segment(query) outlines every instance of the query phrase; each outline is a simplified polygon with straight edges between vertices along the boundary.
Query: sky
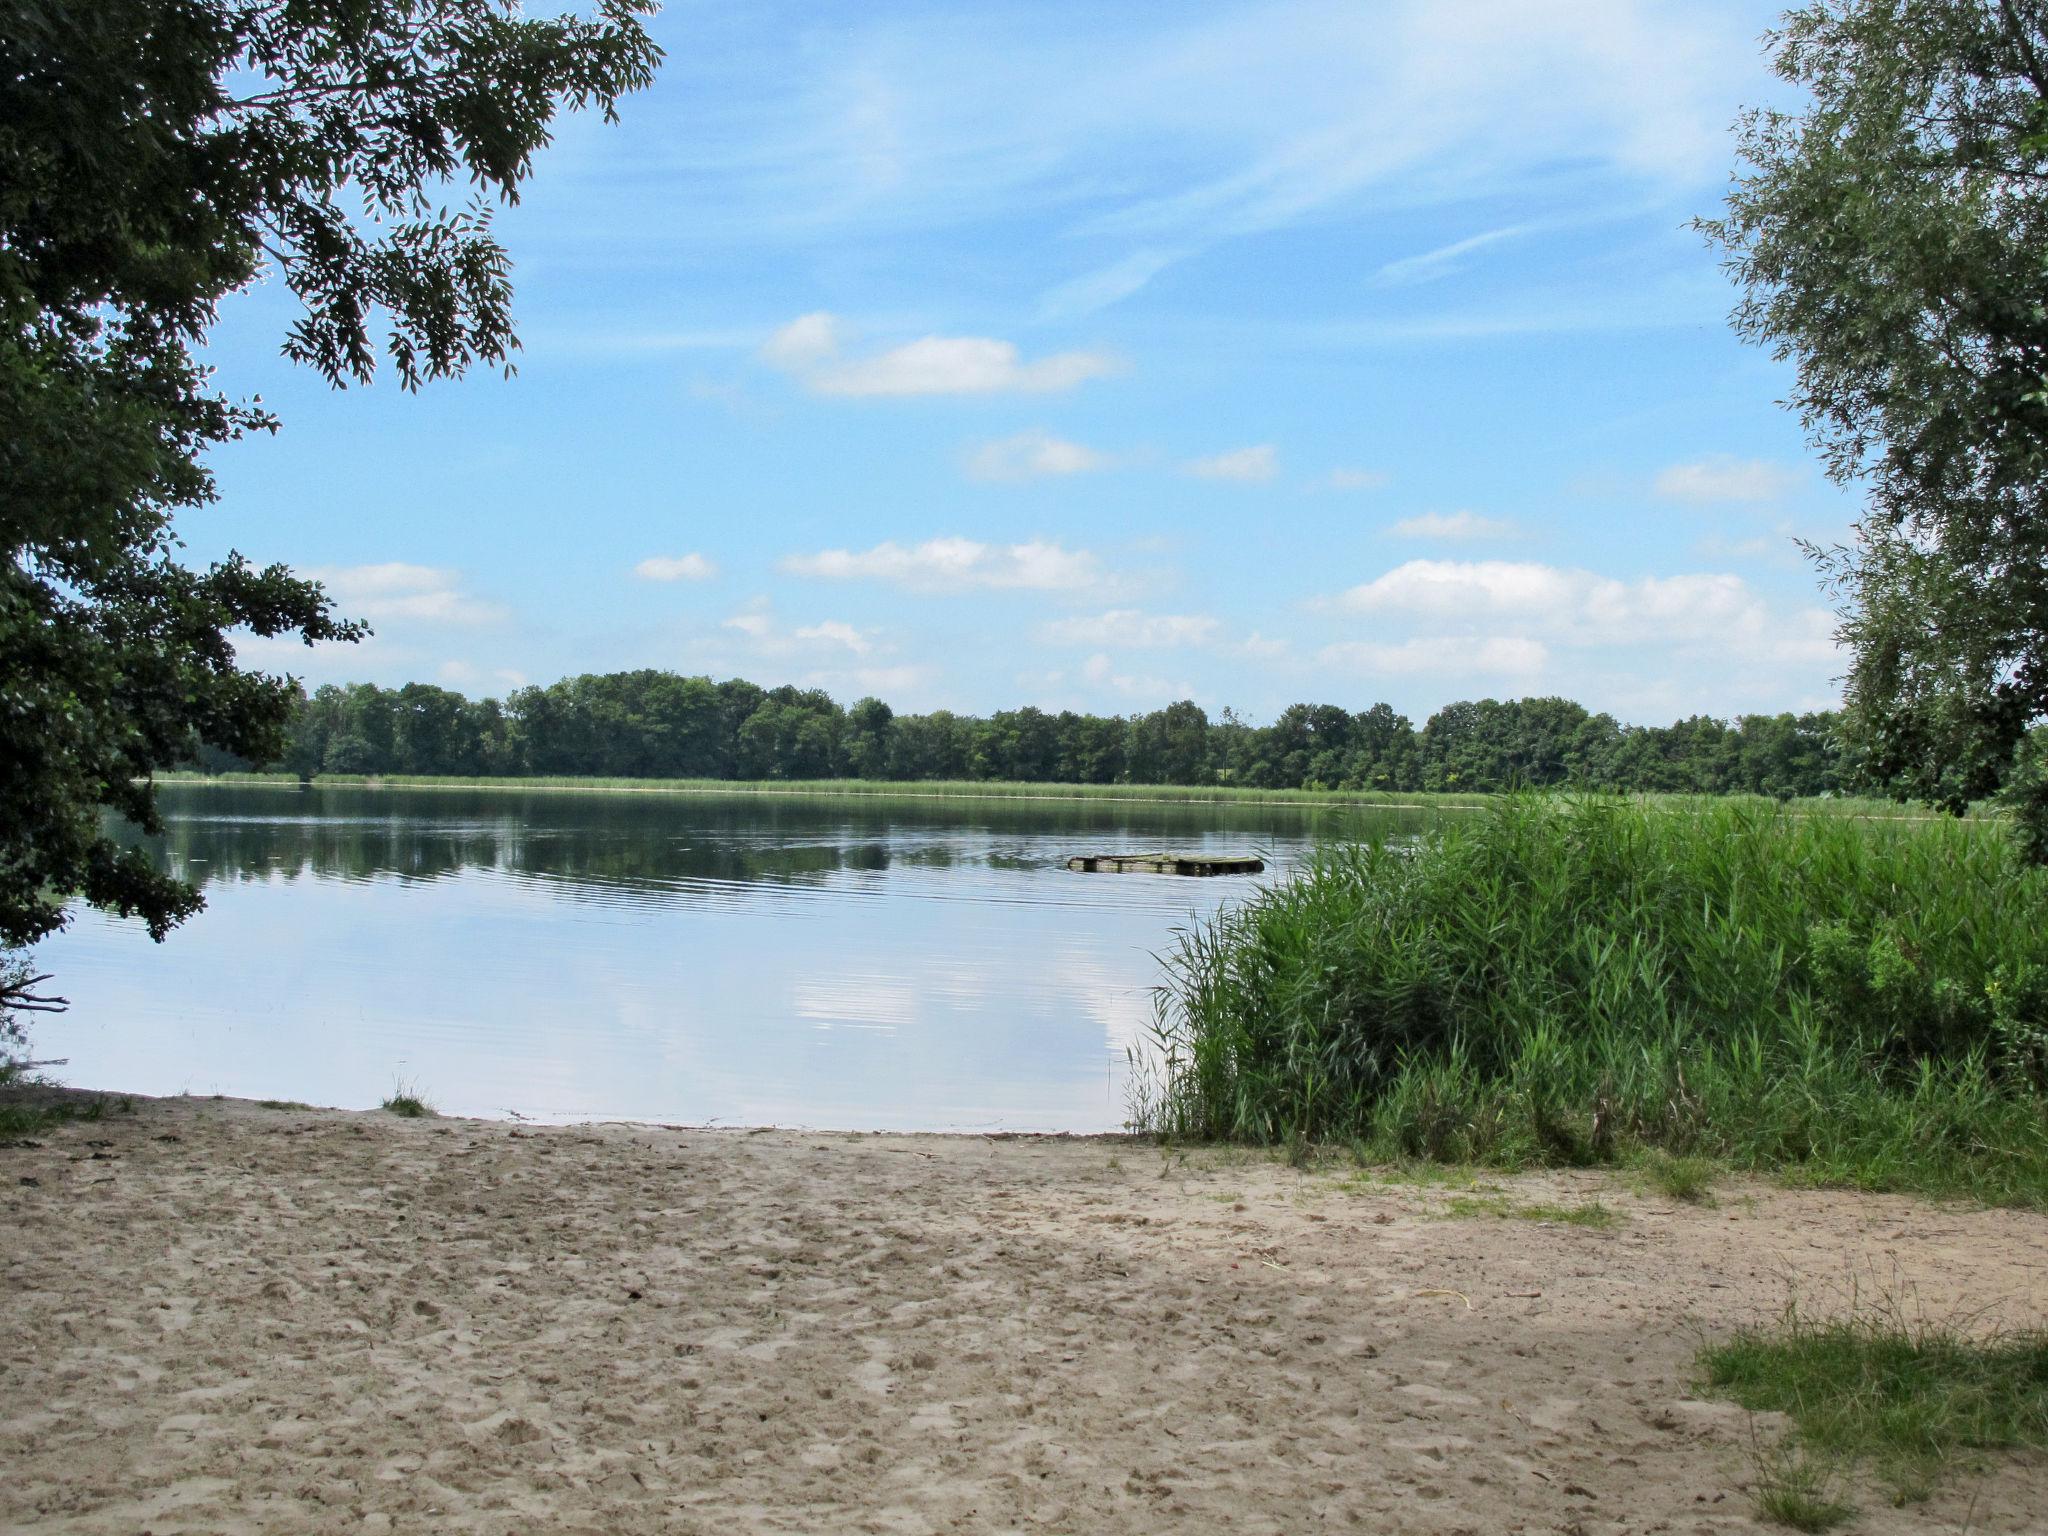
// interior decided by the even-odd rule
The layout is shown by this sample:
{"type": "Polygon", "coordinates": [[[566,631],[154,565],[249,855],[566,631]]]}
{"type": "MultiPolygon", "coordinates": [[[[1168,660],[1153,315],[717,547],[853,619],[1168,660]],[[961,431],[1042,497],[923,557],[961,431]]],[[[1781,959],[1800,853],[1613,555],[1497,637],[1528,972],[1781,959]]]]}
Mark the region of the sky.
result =
{"type": "Polygon", "coordinates": [[[230,300],[209,350],[224,390],[261,396],[285,426],[217,453],[220,503],[181,519],[190,558],[278,559],[317,576],[376,636],[356,648],[248,641],[246,659],[307,681],[433,682],[482,697],[580,672],[655,667],[978,713],[1025,704],[1127,714],[1186,697],[1264,721],[1293,701],[1394,705],[1418,722],[1450,700],[1560,693],[1633,722],[1830,706],[1842,669],[1826,604],[1793,541],[1845,538],[1856,502],[1824,479],[1784,399],[1790,368],[1731,334],[1735,290],[1690,220],[1716,212],[1734,168],[1733,123],[1745,105],[1788,104],[1761,43],[1777,9],[1733,0],[1273,0],[1269,3],[683,3],[654,22],[668,62],[616,125],[570,117],[499,229],[515,260],[519,366],[405,394],[392,379],[338,392],[278,355],[294,301],[273,284],[230,300]]]}

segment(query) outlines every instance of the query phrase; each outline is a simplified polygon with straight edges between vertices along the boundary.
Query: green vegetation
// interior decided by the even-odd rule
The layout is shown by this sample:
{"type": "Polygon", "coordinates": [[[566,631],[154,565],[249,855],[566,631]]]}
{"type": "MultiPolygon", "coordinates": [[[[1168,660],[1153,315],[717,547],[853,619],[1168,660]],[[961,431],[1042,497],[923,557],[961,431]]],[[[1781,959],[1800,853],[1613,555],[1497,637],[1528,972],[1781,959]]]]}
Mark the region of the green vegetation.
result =
{"type": "Polygon", "coordinates": [[[1851,1513],[1829,1492],[1843,1469],[1865,1467],[1902,1503],[1926,1498],[1967,1453],[2006,1448],[2048,1450],[2048,1332],[2028,1332],[1976,1338],[1956,1324],[1910,1320],[1893,1304],[1872,1315],[1821,1323],[1791,1310],[1776,1327],[1746,1329],[1699,1352],[1703,1389],[1752,1409],[1789,1415],[1796,1444],[1764,1457],[1757,1495],[1766,1513],[1802,1530],[1823,1530],[1851,1513]]]}
{"type": "Polygon", "coordinates": [[[1703,224],[1746,291],[1734,317],[1737,332],[1797,369],[1788,399],[1832,478],[1864,504],[1854,539],[1813,555],[1847,611],[1844,734],[1865,775],[1902,793],[1952,807],[1999,791],[2014,809],[2024,852],[2048,863],[2048,498],[2048,391],[2042,388],[2048,333],[2041,281],[2048,230],[2048,18],[2041,5],[1973,0],[1829,0],[1790,11],[1772,37],[1775,66],[1800,110],[1748,113],[1726,218],[1703,224]]]}
{"type": "Polygon", "coordinates": [[[1698,1156],[1676,1156],[1660,1148],[1651,1148],[1644,1155],[1639,1166],[1650,1184],[1668,1197],[1684,1203],[1713,1204],[1712,1186],[1718,1170],[1711,1159],[1698,1156]]]}
{"type": "MultiPolygon", "coordinates": [[[[1564,699],[1479,700],[1446,705],[1418,727],[1383,703],[1355,713],[1334,705],[1294,704],[1264,727],[1225,711],[1215,720],[1190,700],[1126,719],[1024,708],[979,718],[951,714],[901,715],[872,697],[844,709],[825,692],[647,671],[576,677],[482,701],[428,685],[323,687],[300,704],[285,751],[270,763],[303,777],[420,775],[530,779],[824,782],[1010,783],[1397,795],[1486,792],[1589,784],[1631,791],[1808,797],[1839,792],[1847,782],[1828,715],[1749,716],[1732,723],[1698,716],[1667,727],[1630,727],[1564,699]]],[[[194,764],[212,773],[258,766],[226,754],[201,752],[194,764]]]]}
{"type": "Polygon", "coordinates": [[[499,0],[351,0],[346,4],[267,0],[29,0],[6,7],[0,30],[0,463],[0,946],[27,946],[62,925],[68,896],[144,920],[156,938],[199,907],[198,892],[108,836],[109,813],[158,831],[150,774],[206,750],[265,760],[283,750],[297,685],[237,665],[237,635],[351,641],[363,630],[334,616],[320,585],[234,555],[201,570],[183,564],[175,519],[216,499],[212,451],[279,425],[260,403],[219,393],[203,356],[222,301],[267,278],[297,303],[282,350],[332,383],[370,380],[382,350],[407,388],[512,359],[510,259],[493,232],[492,206],[515,200],[560,112],[589,106],[610,117],[620,97],[649,83],[660,54],[641,24],[650,0],[608,0],[588,16],[530,17],[499,0]]]}
{"type": "MultiPolygon", "coordinates": [[[[854,797],[871,799],[1062,800],[1180,804],[1277,805],[1434,810],[1476,808],[1494,797],[1483,794],[1426,794],[1331,790],[1263,789],[1217,785],[1107,784],[958,780],[902,781],[847,778],[808,780],[748,780],[549,776],[509,777],[407,774],[322,774],[318,783],[332,787],[601,791],[624,793],[854,797]]],[[[187,781],[295,786],[301,782],[294,774],[255,772],[208,774],[177,772],[158,775],[160,782],[187,781]]],[[[1871,802],[1880,814],[1897,810],[1887,802],[1871,802]]]]}
{"type": "Polygon", "coordinates": [[[401,1084],[381,1104],[381,1108],[395,1115],[406,1118],[425,1118],[434,1116],[436,1112],[432,1104],[418,1095],[417,1090],[401,1084]]]}
{"type": "Polygon", "coordinates": [[[98,1122],[111,1113],[132,1113],[134,1106],[132,1098],[53,1092],[43,1085],[19,1083],[0,1074],[0,1138],[9,1139],[38,1134],[72,1122],[98,1122]]]}
{"type": "MultiPolygon", "coordinates": [[[[270,1099],[256,1101],[259,1107],[279,1111],[299,1111],[310,1110],[313,1106],[304,1102],[270,1099]]],[[[388,1103],[383,1107],[390,1108],[388,1103]]]]}
{"type": "MultiPolygon", "coordinates": [[[[2048,1204],[2048,871],[2025,864],[1998,823],[1800,816],[1755,801],[1649,805],[1599,797],[1504,799],[1472,816],[1433,819],[1415,845],[1379,839],[1325,849],[1300,877],[1180,934],[1158,1002],[1163,1068],[1146,1090],[1144,1124],[1162,1134],[1283,1144],[1293,1138],[1360,1143],[1372,1157],[1519,1166],[1618,1163],[1651,1149],[1832,1183],[2048,1204]]],[[[1702,1175],[1666,1169],[1682,1188],[1702,1175]]]]}
{"type": "Polygon", "coordinates": [[[1519,1205],[1504,1195],[1452,1197],[1445,1208],[1445,1215],[1454,1218],[1490,1217],[1559,1223],[1604,1231],[1616,1225],[1623,1218],[1611,1208],[1596,1200],[1573,1205],[1539,1202],[1519,1205]]]}
{"type": "Polygon", "coordinates": [[[1802,1453],[1796,1445],[1757,1448],[1754,1497],[1758,1513],[1767,1520],[1807,1533],[1826,1532],[1853,1519],[1857,1509],[1839,1495],[1840,1468],[1802,1453]]]}

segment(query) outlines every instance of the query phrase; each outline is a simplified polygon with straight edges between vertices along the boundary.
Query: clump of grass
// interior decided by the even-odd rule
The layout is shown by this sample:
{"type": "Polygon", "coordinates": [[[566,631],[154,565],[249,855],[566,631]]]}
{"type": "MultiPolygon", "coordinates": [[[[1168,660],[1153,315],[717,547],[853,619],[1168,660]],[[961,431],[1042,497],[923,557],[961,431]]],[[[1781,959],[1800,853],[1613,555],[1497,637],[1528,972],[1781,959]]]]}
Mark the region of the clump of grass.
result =
{"type": "Polygon", "coordinates": [[[1758,1448],[1755,1457],[1756,1476],[1752,1494],[1760,1517],[1805,1533],[1824,1533],[1855,1518],[1856,1508],[1839,1494],[1840,1466],[1805,1453],[1794,1443],[1758,1448]]]}
{"type": "MultiPolygon", "coordinates": [[[[2048,1205],[2048,873],[2023,863],[1997,821],[1872,822],[1743,802],[1655,803],[1587,796],[1505,799],[1463,818],[1438,818],[1414,844],[1375,838],[1322,850],[1298,877],[1184,931],[1167,959],[1156,1030],[1163,1073],[1150,1101],[1155,1128],[1184,1136],[1282,1144],[1298,1139],[1355,1144],[1365,1159],[1582,1167],[1634,1159],[1647,1149],[1836,1184],[2048,1205]]],[[[1672,1171],[1689,1185],[1703,1164],[1672,1171]]]]}
{"type": "Polygon", "coordinates": [[[414,1088],[401,1084],[379,1106],[386,1111],[405,1118],[419,1118],[432,1117],[436,1112],[432,1104],[420,1096],[414,1088]]]}
{"type": "Polygon", "coordinates": [[[50,1089],[47,1085],[29,1083],[8,1086],[0,1103],[0,1138],[10,1139],[39,1134],[69,1123],[101,1121],[110,1113],[133,1113],[134,1103],[130,1097],[113,1098],[98,1094],[85,1095],[50,1089]]]}
{"type": "Polygon", "coordinates": [[[1640,1168],[1651,1185],[1668,1197],[1683,1203],[1709,1205],[1715,1204],[1712,1187],[1717,1170],[1712,1160],[1704,1157],[1674,1155],[1659,1148],[1652,1148],[1643,1158],[1640,1168]]]}
{"type": "Polygon", "coordinates": [[[1446,1214],[1452,1218],[1489,1217],[1559,1223],[1599,1230],[1611,1228],[1622,1219],[1618,1213],[1598,1201],[1569,1205],[1546,1203],[1517,1204],[1504,1195],[1487,1196],[1456,1196],[1445,1207],[1446,1214]]]}
{"type": "MultiPolygon", "coordinates": [[[[307,1111],[313,1107],[305,1102],[273,1099],[257,1100],[258,1107],[279,1111],[307,1111]]],[[[384,1107],[390,1108],[388,1101],[384,1107]]]]}
{"type": "Polygon", "coordinates": [[[1570,1206],[1540,1203],[1519,1207],[1509,1214],[1520,1219],[1556,1222],[1604,1231],[1618,1224],[1623,1218],[1611,1208],[1596,1200],[1570,1206]]]}
{"type": "MultiPolygon", "coordinates": [[[[1967,1453],[2009,1448],[2048,1450],[2048,1331],[2004,1333],[1978,1339],[1954,1322],[1912,1321],[1894,1304],[1875,1314],[1815,1321],[1790,1308],[1777,1326],[1743,1330],[1700,1351],[1698,1364],[1704,1389],[1755,1411],[1781,1412],[1790,1417],[1799,1449],[1809,1461],[1864,1464],[1901,1503],[1925,1498],[1967,1453]]],[[[1760,1478],[1760,1500],[1772,1484],[1760,1478]]]]}

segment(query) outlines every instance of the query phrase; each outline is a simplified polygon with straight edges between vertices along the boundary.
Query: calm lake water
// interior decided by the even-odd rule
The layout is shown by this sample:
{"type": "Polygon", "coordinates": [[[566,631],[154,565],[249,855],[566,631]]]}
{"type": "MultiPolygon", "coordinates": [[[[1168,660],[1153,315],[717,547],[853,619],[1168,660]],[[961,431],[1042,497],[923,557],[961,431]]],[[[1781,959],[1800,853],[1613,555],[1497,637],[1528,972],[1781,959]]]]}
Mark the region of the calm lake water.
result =
{"type": "Polygon", "coordinates": [[[36,1054],[69,1059],[56,1075],[75,1085],[161,1094],[190,1091],[366,1108],[404,1082],[449,1113],[837,1128],[1106,1130],[1124,1121],[1126,1049],[1144,1040],[1171,930],[1252,889],[1251,880],[1069,873],[1071,854],[1156,849],[1263,853],[1272,880],[1301,858],[1316,837],[1355,828],[1357,814],[1278,807],[315,788],[175,784],[162,791],[168,826],[157,856],[204,887],[208,908],[158,947],[138,925],[84,912],[36,953],[74,1007],[36,1031],[36,1054]]]}

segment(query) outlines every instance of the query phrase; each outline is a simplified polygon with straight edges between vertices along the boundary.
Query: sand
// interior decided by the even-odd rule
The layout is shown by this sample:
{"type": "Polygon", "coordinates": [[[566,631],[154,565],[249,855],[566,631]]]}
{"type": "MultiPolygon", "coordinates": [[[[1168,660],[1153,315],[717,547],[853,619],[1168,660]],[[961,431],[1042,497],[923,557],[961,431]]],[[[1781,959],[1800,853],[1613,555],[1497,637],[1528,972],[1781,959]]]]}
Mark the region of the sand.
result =
{"type": "MultiPolygon", "coordinates": [[[[617,1125],[548,1129],[177,1099],[0,1150],[6,1237],[0,1407],[0,1530],[44,1532],[1097,1532],[1719,1532],[1752,1530],[1752,1443],[1777,1429],[1689,1390],[1697,1341],[1734,1323],[1885,1287],[1931,1312],[1978,1308],[2013,1326],[2048,1321],[2048,1219],[1898,1199],[1744,1186],[1694,1209],[1600,1173],[1497,1181],[1510,1202],[1603,1200],[1625,1218],[1610,1230],[1447,1212],[1448,1192],[1221,1151],[1179,1156],[1120,1141],[681,1130],[617,1125]]],[[[2048,1524],[2048,1464],[2001,1454],[1920,1506],[1892,1510],[1875,1488],[1856,1488],[1864,1531],[2037,1530],[2048,1524]]]]}

